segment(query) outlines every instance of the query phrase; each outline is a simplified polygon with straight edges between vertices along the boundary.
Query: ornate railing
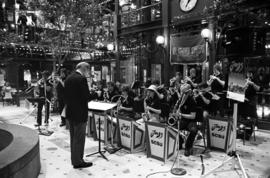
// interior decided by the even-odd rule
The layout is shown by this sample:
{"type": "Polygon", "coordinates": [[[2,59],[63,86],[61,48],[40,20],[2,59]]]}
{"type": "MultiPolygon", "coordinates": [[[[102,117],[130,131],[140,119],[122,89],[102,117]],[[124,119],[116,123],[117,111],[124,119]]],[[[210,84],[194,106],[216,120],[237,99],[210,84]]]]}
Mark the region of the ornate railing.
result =
{"type": "Polygon", "coordinates": [[[147,23],[159,20],[161,20],[162,16],[162,3],[160,2],[147,6],[145,6],[135,10],[130,10],[126,12],[122,12],[120,15],[121,28],[123,28],[147,23]]]}

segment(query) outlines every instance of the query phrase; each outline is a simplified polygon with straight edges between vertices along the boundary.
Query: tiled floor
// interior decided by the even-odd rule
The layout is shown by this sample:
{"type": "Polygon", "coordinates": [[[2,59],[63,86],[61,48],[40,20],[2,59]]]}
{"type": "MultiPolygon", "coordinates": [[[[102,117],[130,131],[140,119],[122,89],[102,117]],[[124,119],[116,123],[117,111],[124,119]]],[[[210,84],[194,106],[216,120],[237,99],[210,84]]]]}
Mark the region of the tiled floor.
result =
{"type": "MultiPolygon", "coordinates": [[[[69,132],[64,128],[59,127],[60,119],[58,115],[52,115],[49,129],[55,132],[50,136],[40,136],[40,149],[42,169],[39,178],[55,178],[68,177],[72,178],[83,177],[107,178],[114,177],[120,178],[147,177],[155,178],[166,177],[170,177],[174,178],[180,176],[175,176],[170,173],[170,170],[174,160],[169,161],[165,164],[160,161],[146,157],[146,153],[142,152],[134,154],[130,154],[123,149],[114,154],[104,153],[109,160],[109,162],[96,155],[90,157],[86,157],[85,159],[94,163],[93,167],[77,170],[79,169],[73,169],[70,163],[69,140],[69,132]],[[151,175],[156,172],[162,172],[157,174],[151,175]]],[[[241,140],[237,140],[237,150],[241,157],[241,159],[249,177],[254,178],[266,178],[270,177],[270,132],[264,131],[256,131],[256,141],[251,140],[246,142],[244,146],[241,140]]],[[[3,122],[15,124],[19,124],[22,120],[24,122],[21,124],[34,129],[35,117],[36,111],[27,118],[26,117],[32,109],[25,109],[22,102],[22,107],[10,106],[3,107],[0,103],[0,124],[3,122]]],[[[183,156],[183,151],[180,154],[180,167],[187,169],[187,174],[180,177],[200,177],[201,169],[200,155],[198,154],[188,157],[183,156]]],[[[206,168],[206,172],[218,165],[228,158],[225,153],[215,151],[211,151],[204,154],[204,163],[206,168]]],[[[241,177],[241,170],[230,170],[230,163],[219,169],[219,171],[207,177],[210,178],[241,177]]],[[[98,143],[91,138],[86,138],[85,155],[94,152],[98,149],[98,143]]]]}

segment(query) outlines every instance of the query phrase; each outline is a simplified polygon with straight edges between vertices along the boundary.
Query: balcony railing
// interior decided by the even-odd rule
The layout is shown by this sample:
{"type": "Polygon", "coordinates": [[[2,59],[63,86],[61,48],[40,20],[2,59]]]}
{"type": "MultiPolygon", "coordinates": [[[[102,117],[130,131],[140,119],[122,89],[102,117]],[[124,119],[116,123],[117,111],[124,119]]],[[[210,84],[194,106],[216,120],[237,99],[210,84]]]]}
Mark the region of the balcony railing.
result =
{"type": "Polygon", "coordinates": [[[123,12],[120,14],[121,28],[124,28],[137,25],[143,24],[159,20],[161,20],[162,16],[162,3],[160,2],[158,3],[157,3],[134,10],[130,10],[126,12],[123,12]]]}

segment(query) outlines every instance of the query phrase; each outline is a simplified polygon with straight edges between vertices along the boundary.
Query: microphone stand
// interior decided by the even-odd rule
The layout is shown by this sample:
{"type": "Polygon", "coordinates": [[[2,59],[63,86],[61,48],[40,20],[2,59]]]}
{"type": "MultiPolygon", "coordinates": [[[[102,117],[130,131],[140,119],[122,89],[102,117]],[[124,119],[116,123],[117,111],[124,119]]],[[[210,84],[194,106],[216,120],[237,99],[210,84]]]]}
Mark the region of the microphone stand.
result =
{"type": "Polygon", "coordinates": [[[184,168],[180,168],[179,158],[180,160],[179,156],[178,158],[180,151],[180,147],[179,145],[181,133],[180,132],[180,119],[181,118],[177,119],[177,138],[176,142],[178,149],[178,151],[174,162],[171,169],[171,173],[174,175],[181,176],[186,174],[187,172],[184,168]],[[176,167],[174,167],[174,166],[176,162],[176,167]]]}

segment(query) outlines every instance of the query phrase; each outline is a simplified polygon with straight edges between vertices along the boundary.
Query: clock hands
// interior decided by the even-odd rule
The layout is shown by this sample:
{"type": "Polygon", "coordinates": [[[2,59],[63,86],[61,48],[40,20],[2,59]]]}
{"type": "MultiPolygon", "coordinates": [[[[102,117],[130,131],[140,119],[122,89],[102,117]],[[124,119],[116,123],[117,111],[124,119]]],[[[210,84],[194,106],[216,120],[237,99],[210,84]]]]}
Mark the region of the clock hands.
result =
{"type": "Polygon", "coordinates": [[[191,0],[188,0],[186,6],[185,6],[186,8],[191,0]]]}

